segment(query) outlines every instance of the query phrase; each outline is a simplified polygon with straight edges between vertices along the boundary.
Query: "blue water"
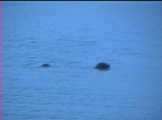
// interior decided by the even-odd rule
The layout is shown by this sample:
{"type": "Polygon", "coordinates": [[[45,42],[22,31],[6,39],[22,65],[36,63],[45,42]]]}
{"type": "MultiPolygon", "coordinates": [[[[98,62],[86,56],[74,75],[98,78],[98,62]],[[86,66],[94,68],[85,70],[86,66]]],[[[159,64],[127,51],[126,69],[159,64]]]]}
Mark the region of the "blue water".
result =
{"type": "Polygon", "coordinates": [[[106,1],[98,2],[78,1],[72,2],[68,1],[54,2],[22,2],[2,1],[2,23],[3,28],[2,35],[2,81],[2,95],[2,116],[3,120],[161,120],[162,118],[162,73],[161,75],[162,67],[162,41],[162,16],[161,12],[162,8],[162,2],[132,2],[106,1]],[[107,71],[99,71],[92,68],[99,62],[106,62],[111,64],[111,69],[107,71]],[[46,63],[51,64],[51,67],[45,68],[39,67],[46,63]]]}

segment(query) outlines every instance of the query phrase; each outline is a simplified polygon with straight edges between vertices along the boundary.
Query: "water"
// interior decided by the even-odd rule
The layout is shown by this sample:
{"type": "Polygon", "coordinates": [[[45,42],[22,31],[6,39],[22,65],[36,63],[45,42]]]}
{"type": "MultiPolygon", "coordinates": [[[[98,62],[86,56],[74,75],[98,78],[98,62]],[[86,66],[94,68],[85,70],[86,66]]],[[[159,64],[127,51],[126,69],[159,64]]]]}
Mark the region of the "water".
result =
{"type": "Polygon", "coordinates": [[[3,82],[2,95],[2,109],[3,111],[2,116],[3,120],[94,120],[154,120],[162,120],[162,88],[161,90],[162,83],[161,78],[162,62],[162,44],[161,40],[162,36],[161,9],[162,2],[115,2],[111,1],[95,2],[64,2],[20,2],[2,1],[2,22],[3,20],[2,43],[2,76],[3,82]],[[99,71],[92,68],[99,62],[107,62],[111,64],[111,69],[108,71],[99,71]],[[39,67],[45,63],[53,65],[51,67],[45,68],[39,67]]]}

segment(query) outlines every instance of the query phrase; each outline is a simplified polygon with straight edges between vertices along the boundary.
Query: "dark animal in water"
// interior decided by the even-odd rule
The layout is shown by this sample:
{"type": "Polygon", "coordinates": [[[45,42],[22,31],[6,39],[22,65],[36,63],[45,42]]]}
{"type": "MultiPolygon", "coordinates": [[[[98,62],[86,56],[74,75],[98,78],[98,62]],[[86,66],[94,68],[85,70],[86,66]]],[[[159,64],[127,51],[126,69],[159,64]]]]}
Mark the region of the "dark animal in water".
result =
{"type": "Polygon", "coordinates": [[[48,64],[43,64],[39,67],[50,67],[52,65],[48,64]]]}
{"type": "Polygon", "coordinates": [[[110,64],[103,62],[101,62],[97,64],[94,68],[96,69],[105,71],[110,69],[110,64]]]}

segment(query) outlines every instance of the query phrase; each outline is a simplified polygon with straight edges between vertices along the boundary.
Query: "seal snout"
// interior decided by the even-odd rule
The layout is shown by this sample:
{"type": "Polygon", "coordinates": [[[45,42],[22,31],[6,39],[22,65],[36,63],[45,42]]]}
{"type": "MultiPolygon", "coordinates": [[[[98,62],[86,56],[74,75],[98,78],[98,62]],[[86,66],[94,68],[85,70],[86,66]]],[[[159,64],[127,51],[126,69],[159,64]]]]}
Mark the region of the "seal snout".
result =
{"type": "Polygon", "coordinates": [[[101,62],[97,64],[94,68],[100,70],[104,70],[105,71],[109,69],[110,69],[110,67],[111,65],[107,63],[103,62],[101,62]]]}
{"type": "Polygon", "coordinates": [[[50,67],[52,65],[48,64],[43,64],[39,67],[41,67],[45,68],[46,67],[50,67]]]}

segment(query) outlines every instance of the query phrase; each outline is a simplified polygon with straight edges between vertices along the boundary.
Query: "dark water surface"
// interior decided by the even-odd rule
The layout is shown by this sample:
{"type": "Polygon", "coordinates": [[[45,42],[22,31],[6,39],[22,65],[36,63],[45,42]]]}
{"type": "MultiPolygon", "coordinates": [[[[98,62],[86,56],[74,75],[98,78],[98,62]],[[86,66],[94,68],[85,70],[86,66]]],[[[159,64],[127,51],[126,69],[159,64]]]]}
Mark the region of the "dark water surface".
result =
{"type": "Polygon", "coordinates": [[[3,40],[2,44],[3,50],[2,64],[3,92],[2,105],[3,115],[2,113],[3,120],[93,120],[162,120],[162,103],[162,82],[161,80],[162,76],[161,72],[162,68],[162,44],[161,40],[162,36],[161,9],[162,2],[112,2],[107,2],[3,2],[3,40]],[[99,62],[107,62],[111,64],[111,69],[107,71],[99,71],[92,68],[99,62]],[[49,64],[52,66],[44,68],[39,67],[43,64],[49,64]]]}

